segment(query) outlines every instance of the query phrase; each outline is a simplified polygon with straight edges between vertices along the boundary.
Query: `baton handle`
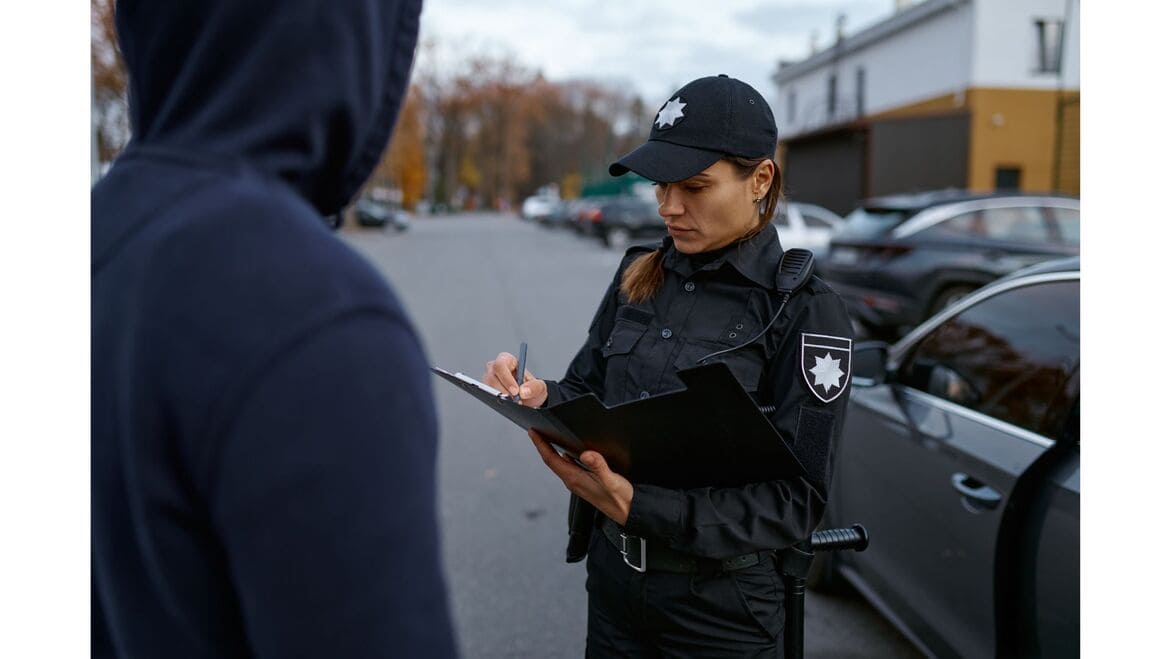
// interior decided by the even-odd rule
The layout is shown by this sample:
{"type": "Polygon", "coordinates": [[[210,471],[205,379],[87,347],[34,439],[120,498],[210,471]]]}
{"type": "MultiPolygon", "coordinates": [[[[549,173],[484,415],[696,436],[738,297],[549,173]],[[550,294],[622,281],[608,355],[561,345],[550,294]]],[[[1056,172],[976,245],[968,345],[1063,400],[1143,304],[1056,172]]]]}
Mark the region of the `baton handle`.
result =
{"type": "Polygon", "coordinates": [[[814,551],[837,551],[848,550],[863,551],[867,548],[869,539],[866,529],[860,524],[855,524],[848,528],[841,528],[818,531],[812,535],[811,543],[814,551]]]}

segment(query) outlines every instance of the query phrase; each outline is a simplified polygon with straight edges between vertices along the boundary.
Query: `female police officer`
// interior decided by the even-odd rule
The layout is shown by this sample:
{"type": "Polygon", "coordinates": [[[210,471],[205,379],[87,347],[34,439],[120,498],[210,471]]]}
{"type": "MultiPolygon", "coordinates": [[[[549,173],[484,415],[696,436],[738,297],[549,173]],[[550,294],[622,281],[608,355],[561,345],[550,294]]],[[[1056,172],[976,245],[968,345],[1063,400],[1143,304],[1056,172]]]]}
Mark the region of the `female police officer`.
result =
{"type": "Polygon", "coordinates": [[[784,591],[772,557],[775,551],[810,536],[821,518],[829,485],[833,442],[841,429],[849,377],[852,325],[838,296],[815,277],[789,297],[778,290],[782,249],[769,222],[781,192],[773,155],[778,132],[770,109],[759,93],[743,82],[722,75],[698,79],[679,89],[657,113],[647,142],[610,166],[612,176],[632,171],[656,182],[659,210],[669,233],[660,246],[633,247],[627,252],[591,324],[587,340],[560,381],[543,381],[527,373],[520,387],[513,374],[517,359],[504,352],[488,364],[483,382],[516,395],[529,406],[551,405],[592,391],[610,406],[684,387],[675,371],[720,358],[762,406],[775,406],[769,417],[805,467],[809,478],[746,484],[740,487],[673,490],[631,482],[610,470],[600,454],[588,450],[580,456],[582,466],[558,455],[539,435],[532,434],[539,453],[593,519],[587,562],[589,602],[588,657],[686,656],[781,656],[784,591]]]}

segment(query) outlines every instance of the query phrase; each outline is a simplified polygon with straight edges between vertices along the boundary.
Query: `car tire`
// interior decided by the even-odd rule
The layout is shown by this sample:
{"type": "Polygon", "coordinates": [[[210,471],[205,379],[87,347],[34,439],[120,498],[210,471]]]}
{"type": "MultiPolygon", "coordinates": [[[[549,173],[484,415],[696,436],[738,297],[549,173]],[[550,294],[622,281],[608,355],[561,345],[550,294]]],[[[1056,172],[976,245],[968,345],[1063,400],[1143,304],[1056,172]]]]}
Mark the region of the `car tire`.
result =
{"type": "Polygon", "coordinates": [[[603,239],[605,245],[612,249],[620,249],[625,250],[632,240],[632,233],[628,228],[619,226],[620,227],[610,227],[604,232],[603,239]]]}
{"type": "Polygon", "coordinates": [[[976,289],[976,286],[966,285],[955,285],[946,287],[937,294],[933,300],[925,319],[933,316],[940,311],[953,304],[976,289]]]}

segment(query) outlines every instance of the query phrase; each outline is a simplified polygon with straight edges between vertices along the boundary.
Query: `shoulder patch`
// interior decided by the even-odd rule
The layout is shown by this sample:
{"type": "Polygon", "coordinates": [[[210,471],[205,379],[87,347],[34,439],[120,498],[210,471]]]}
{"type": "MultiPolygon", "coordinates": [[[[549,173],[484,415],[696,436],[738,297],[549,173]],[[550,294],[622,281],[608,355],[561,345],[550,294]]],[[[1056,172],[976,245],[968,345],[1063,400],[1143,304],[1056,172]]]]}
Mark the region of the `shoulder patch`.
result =
{"type": "Polygon", "coordinates": [[[843,393],[850,379],[852,350],[852,338],[801,332],[801,358],[803,379],[808,387],[817,398],[825,403],[830,403],[843,393]]]}

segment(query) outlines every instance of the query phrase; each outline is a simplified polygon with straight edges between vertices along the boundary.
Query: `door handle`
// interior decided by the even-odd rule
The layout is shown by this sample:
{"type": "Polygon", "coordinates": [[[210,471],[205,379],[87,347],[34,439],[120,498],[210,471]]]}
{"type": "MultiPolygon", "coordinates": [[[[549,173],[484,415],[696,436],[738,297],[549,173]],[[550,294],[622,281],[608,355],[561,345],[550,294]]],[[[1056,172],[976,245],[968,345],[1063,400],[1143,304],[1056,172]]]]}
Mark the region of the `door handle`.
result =
{"type": "Polygon", "coordinates": [[[1002,498],[1001,494],[994,489],[986,485],[974,478],[959,471],[952,475],[952,487],[962,495],[962,501],[967,509],[972,512],[977,513],[995,509],[999,504],[1002,498]]]}

